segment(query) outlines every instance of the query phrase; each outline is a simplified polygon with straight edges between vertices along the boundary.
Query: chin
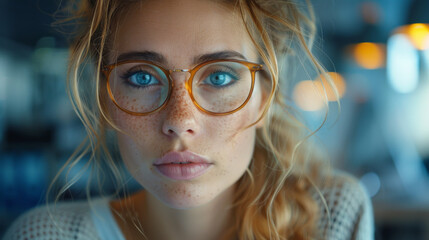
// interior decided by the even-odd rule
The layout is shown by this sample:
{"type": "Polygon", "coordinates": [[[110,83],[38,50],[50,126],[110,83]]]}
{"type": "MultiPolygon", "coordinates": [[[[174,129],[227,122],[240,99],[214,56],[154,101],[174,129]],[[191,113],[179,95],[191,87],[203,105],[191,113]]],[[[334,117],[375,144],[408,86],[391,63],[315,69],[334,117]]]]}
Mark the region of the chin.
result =
{"type": "Polygon", "coordinates": [[[190,209],[199,207],[207,204],[217,197],[221,195],[222,191],[209,191],[213,187],[205,186],[190,186],[189,183],[183,183],[173,186],[166,186],[160,191],[151,191],[148,189],[149,192],[162,203],[170,208],[177,209],[190,209]]]}
{"type": "Polygon", "coordinates": [[[200,206],[202,206],[208,203],[210,201],[201,201],[201,199],[199,199],[195,201],[195,199],[180,198],[180,199],[175,198],[175,199],[169,198],[171,199],[160,199],[164,204],[165,205],[170,208],[180,210],[184,210],[196,208],[200,206]]]}

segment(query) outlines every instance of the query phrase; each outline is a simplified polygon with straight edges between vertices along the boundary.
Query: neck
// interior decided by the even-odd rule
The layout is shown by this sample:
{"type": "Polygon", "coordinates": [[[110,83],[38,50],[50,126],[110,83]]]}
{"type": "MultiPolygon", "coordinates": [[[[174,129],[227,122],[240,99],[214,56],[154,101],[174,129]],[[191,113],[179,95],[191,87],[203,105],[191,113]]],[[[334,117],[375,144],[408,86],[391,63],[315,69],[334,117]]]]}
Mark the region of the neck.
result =
{"type": "Polygon", "coordinates": [[[140,201],[140,206],[136,206],[136,210],[138,211],[141,218],[144,231],[149,239],[158,239],[162,240],[177,239],[202,239],[206,240],[215,239],[220,239],[232,222],[232,209],[227,206],[232,206],[233,196],[233,187],[231,187],[208,203],[204,205],[188,209],[174,209],[167,206],[149,193],[144,194],[144,200],[140,201]]]}

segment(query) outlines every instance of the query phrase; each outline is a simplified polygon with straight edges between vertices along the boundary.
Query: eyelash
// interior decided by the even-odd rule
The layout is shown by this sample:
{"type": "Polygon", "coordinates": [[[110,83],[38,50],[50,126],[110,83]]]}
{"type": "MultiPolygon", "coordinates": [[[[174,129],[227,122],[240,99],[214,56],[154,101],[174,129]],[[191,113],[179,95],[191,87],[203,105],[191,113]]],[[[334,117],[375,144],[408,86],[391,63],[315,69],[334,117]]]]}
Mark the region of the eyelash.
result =
{"type": "MultiPolygon", "coordinates": [[[[240,78],[237,74],[230,69],[226,68],[224,69],[226,70],[216,70],[209,73],[208,76],[212,75],[210,74],[223,73],[227,73],[231,75],[234,80],[234,81],[238,81],[240,78]]],[[[231,85],[232,84],[227,84],[229,85],[221,86],[217,86],[220,88],[227,87],[231,85]]],[[[203,81],[205,79],[204,77],[203,81]]]]}
{"type": "Polygon", "coordinates": [[[151,75],[154,76],[153,74],[145,70],[137,69],[133,69],[133,68],[129,70],[128,70],[124,73],[121,76],[122,81],[129,86],[136,88],[146,88],[151,86],[152,85],[146,86],[139,86],[131,83],[128,79],[133,75],[139,72],[143,72],[151,75]]]}

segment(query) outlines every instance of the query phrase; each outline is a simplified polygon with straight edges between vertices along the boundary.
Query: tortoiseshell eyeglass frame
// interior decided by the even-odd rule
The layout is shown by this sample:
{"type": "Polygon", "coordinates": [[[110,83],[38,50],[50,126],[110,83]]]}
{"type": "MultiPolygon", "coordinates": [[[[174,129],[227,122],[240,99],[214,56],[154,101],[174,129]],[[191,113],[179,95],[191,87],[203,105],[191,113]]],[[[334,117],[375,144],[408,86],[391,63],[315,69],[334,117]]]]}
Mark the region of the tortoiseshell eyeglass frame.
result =
{"type": "Polygon", "coordinates": [[[250,99],[252,95],[255,83],[255,76],[257,71],[263,70],[263,65],[246,61],[231,59],[219,59],[204,62],[197,65],[191,69],[166,69],[163,67],[150,61],[142,60],[126,60],[113,64],[108,65],[103,68],[102,71],[105,76],[107,80],[107,88],[108,94],[113,103],[121,110],[129,114],[137,116],[145,116],[154,113],[163,109],[168,103],[170,99],[174,85],[171,77],[171,73],[176,72],[189,72],[190,74],[189,79],[185,81],[185,86],[189,94],[192,101],[197,108],[203,112],[212,115],[219,116],[228,115],[236,112],[243,108],[247,104],[250,99]],[[232,62],[239,63],[245,66],[249,69],[252,78],[251,87],[248,95],[245,101],[238,107],[230,111],[224,112],[214,112],[204,109],[195,99],[193,95],[192,88],[192,82],[195,75],[198,70],[205,66],[209,64],[217,63],[218,62],[232,62]],[[134,112],[126,109],[120,106],[115,99],[111,90],[109,81],[111,72],[118,66],[130,63],[141,63],[153,65],[163,71],[163,72],[167,77],[169,84],[168,95],[164,102],[157,108],[151,111],[147,112],[134,112]]]}

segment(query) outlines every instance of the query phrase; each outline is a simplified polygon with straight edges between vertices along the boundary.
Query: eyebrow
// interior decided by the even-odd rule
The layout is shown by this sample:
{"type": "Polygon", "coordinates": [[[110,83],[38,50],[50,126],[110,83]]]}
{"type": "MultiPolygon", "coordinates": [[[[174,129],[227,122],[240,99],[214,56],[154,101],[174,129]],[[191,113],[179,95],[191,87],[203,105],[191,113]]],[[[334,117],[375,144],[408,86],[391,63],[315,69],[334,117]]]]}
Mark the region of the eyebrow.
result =
{"type": "Polygon", "coordinates": [[[128,60],[144,60],[162,64],[166,63],[166,59],[160,54],[152,51],[144,51],[140,52],[136,51],[132,51],[130,52],[126,52],[121,54],[117,57],[116,62],[118,62],[128,60]]]}
{"type": "MultiPolygon", "coordinates": [[[[150,51],[130,51],[132,52],[127,52],[120,54],[116,60],[116,62],[127,60],[141,60],[150,61],[158,64],[165,65],[167,64],[167,60],[163,55],[156,52],[150,51]]],[[[230,59],[239,58],[243,60],[247,60],[242,54],[236,51],[230,50],[222,51],[204,54],[194,57],[193,62],[194,65],[198,64],[198,63],[221,59],[230,59]]]]}
{"type": "Polygon", "coordinates": [[[195,64],[208,61],[221,59],[225,59],[240,58],[243,60],[248,60],[240,53],[235,51],[229,50],[227,51],[223,51],[211,53],[200,55],[195,57],[193,61],[193,64],[195,64]]]}

